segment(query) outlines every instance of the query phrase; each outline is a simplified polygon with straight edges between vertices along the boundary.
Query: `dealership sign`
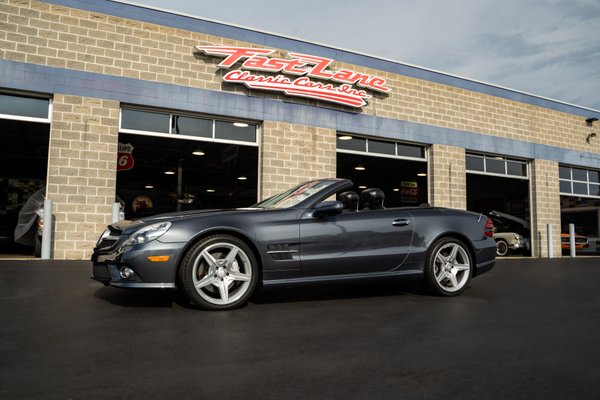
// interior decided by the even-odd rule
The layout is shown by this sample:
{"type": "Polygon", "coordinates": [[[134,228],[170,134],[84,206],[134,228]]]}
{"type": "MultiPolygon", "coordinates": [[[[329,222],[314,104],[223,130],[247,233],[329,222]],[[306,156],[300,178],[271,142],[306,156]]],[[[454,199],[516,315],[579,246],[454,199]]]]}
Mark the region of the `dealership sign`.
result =
{"type": "Polygon", "coordinates": [[[334,60],[327,58],[297,53],[288,52],[288,58],[267,57],[277,51],[273,49],[217,46],[195,46],[198,51],[212,56],[225,57],[218,67],[232,70],[226,73],[223,78],[224,82],[243,84],[251,89],[255,89],[279,92],[287,95],[321,100],[358,108],[367,104],[366,100],[371,98],[367,91],[386,93],[390,91],[385,79],[345,69],[328,69],[334,60]],[[264,72],[271,73],[265,76],[264,72]]]}

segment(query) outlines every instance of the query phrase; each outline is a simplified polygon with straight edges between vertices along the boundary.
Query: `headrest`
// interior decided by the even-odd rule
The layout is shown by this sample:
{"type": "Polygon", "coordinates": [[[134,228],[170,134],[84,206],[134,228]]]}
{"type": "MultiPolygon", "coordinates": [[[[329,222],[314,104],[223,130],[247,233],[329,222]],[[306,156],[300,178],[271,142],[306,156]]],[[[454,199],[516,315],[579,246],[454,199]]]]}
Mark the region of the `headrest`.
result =
{"type": "Polygon", "coordinates": [[[359,203],[359,196],[356,192],[350,191],[346,191],[339,194],[338,199],[343,205],[343,210],[348,210],[357,211],[359,203]]]}
{"type": "Polygon", "coordinates": [[[360,196],[361,208],[364,209],[370,209],[372,210],[381,209],[385,208],[383,207],[385,196],[383,191],[377,188],[369,188],[362,191],[360,196]]]}

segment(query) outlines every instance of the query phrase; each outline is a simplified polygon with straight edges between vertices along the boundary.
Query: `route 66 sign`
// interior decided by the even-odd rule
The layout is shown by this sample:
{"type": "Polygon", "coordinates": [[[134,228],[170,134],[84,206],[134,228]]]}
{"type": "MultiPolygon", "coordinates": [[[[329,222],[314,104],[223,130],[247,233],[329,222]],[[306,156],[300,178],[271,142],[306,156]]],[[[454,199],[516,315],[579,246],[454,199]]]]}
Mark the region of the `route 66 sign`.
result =
{"type": "Polygon", "coordinates": [[[134,165],[134,161],[132,153],[134,148],[130,143],[126,144],[118,143],[117,171],[124,171],[132,169],[134,165]]]}

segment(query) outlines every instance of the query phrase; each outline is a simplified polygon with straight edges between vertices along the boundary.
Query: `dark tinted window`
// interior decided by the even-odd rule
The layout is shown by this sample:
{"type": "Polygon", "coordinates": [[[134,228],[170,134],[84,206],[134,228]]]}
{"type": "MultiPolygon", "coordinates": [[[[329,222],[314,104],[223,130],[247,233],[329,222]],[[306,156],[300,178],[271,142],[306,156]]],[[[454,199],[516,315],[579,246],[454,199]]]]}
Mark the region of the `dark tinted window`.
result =
{"type": "Polygon", "coordinates": [[[589,195],[588,194],[587,183],[585,183],[573,182],[573,194],[589,195]]]}
{"type": "Polygon", "coordinates": [[[562,165],[559,169],[559,177],[562,179],[571,179],[571,168],[567,167],[562,167],[562,165]]]}
{"type": "Polygon", "coordinates": [[[172,133],[177,134],[193,136],[212,138],[213,120],[209,120],[196,118],[177,116],[173,116],[173,128],[172,133]]]}
{"type": "Polygon", "coordinates": [[[242,123],[236,123],[220,121],[216,121],[215,130],[215,138],[222,139],[239,141],[252,142],[256,142],[256,128],[255,126],[242,123]]]}
{"type": "Polygon", "coordinates": [[[587,170],[583,169],[572,168],[573,180],[583,181],[587,181],[587,170]]]}
{"type": "Polygon", "coordinates": [[[156,113],[144,111],[127,109],[122,109],[121,120],[121,129],[127,129],[143,131],[165,133],[169,133],[169,121],[170,119],[169,114],[156,113]]]}
{"type": "Polygon", "coordinates": [[[368,140],[368,151],[373,153],[377,153],[391,155],[396,155],[395,148],[395,142],[388,142],[372,140],[368,140]]]}
{"type": "Polygon", "coordinates": [[[506,173],[505,168],[505,161],[502,159],[487,158],[486,161],[486,172],[491,173],[505,174],[506,173]]]}
{"type": "Polygon", "coordinates": [[[5,114],[19,116],[48,119],[49,99],[43,99],[8,95],[0,94],[0,114],[5,114]]]}
{"type": "Polygon", "coordinates": [[[511,175],[522,176],[527,176],[527,173],[526,164],[520,163],[519,162],[507,161],[506,166],[507,164],[507,174],[511,175]]]}
{"type": "Polygon", "coordinates": [[[561,193],[571,193],[571,182],[569,181],[560,181],[560,189],[559,189],[561,193]]]}
{"type": "Polygon", "coordinates": [[[467,170],[476,171],[484,171],[484,160],[482,157],[467,155],[466,158],[466,168],[467,170]]]}
{"type": "Polygon", "coordinates": [[[403,156],[417,158],[424,158],[424,148],[419,146],[416,146],[406,145],[398,143],[397,145],[398,153],[399,156],[403,156]]]}
{"type": "MultiPolygon", "coordinates": [[[[352,150],[366,152],[366,139],[353,137],[349,140],[342,140],[338,135],[337,144],[337,149],[352,150]]],[[[347,135],[342,135],[345,136],[347,135]]]]}

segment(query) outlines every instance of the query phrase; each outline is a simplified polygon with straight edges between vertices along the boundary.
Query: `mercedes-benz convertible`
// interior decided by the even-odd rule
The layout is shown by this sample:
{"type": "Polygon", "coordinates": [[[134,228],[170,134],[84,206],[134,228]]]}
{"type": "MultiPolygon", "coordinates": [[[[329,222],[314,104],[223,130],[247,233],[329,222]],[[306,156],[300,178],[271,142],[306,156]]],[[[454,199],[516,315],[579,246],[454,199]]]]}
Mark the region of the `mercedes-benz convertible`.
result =
{"type": "Polygon", "coordinates": [[[224,310],[242,306],[257,287],[294,286],[324,283],[357,282],[369,279],[391,280],[400,276],[421,279],[435,295],[456,296],[468,288],[470,279],[491,269],[495,262],[496,244],[493,238],[493,222],[484,215],[455,209],[431,207],[426,204],[414,207],[384,208],[384,192],[375,188],[365,189],[359,194],[351,190],[354,183],[345,179],[321,179],[306,182],[247,208],[188,211],[155,216],[133,221],[122,221],[108,226],[99,239],[92,255],[93,267],[92,278],[107,285],[125,288],[171,288],[179,290],[190,303],[207,309],[224,310]]]}

